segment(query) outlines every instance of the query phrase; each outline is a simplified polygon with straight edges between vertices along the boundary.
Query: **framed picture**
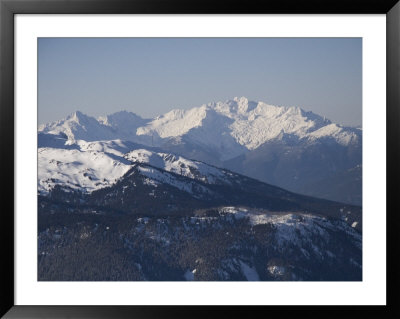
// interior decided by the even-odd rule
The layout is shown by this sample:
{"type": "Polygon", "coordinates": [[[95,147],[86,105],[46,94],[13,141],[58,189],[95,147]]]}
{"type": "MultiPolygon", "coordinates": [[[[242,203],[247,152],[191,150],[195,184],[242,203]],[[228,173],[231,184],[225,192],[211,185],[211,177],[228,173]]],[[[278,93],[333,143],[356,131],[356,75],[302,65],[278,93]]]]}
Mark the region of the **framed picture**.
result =
{"type": "Polygon", "coordinates": [[[395,186],[398,157],[400,5],[395,1],[349,1],[344,4],[334,1],[295,1],[263,3],[188,3],[184,1],[15,1],[1,1],[1,108],[3,196],[2,225],[2,314],[6,318],[77,317],[113,318],[224,315],[234,312],[307,316],[329,311],[336,316],[351,316],[367,312],[389,318],[399,313],[395,292],[397,282],[395,254],[395,186]]]}

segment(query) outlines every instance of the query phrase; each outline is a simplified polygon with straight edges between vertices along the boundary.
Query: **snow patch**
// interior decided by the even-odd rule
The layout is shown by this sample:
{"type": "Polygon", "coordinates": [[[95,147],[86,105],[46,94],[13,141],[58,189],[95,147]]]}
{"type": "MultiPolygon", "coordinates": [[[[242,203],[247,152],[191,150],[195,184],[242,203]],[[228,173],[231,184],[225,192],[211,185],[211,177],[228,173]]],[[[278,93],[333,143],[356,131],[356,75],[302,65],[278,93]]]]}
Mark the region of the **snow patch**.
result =
{"type": "Polygon", "coordinates": [[[267,268],[270,274],[274,276],[281,276],[285,274],[285,267],[274,265],[270,265],[272,266],[268,266],[267,268]]]}
{"type": "Polygon", "coordinates": [[[251,267],[242,261],[240,260],[241,271],[248,281],[259,281],[260,279],[258,274],[255,268],[253,267],[251,267]]]}

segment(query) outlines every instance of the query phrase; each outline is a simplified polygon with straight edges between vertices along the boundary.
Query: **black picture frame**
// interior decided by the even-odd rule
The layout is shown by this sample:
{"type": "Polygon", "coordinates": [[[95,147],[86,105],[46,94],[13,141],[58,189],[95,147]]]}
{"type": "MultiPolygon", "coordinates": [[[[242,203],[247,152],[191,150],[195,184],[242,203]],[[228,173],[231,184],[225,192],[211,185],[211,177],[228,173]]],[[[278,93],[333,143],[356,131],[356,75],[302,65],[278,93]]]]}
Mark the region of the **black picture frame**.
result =
{"type": "Polygon", "coordinates": [[[396,0],[310,0],[234,1],[224,2],[220,1],[148,0],[49,0],[45,1],[31,0],[0,0],[1,45],[0,56],[1,63],[0,90],[0,150],[8,150],[0,156],[0,171],[3,188],[1,192],[2,205],[1,210],[1,281],[0,314],[6,318],[155,318],[172,317],[193,318],[210,316],[223,318],[231,315],[263,317],[270,315],[305,317],[315,316],[350,317],[365,315],[382,318],[399,317],[399,264],[396,258],[396,248],[399,238],[396,228],[398,224],[397,193],[399,154],[400,120],[400,66],[399,62],[400,50],[400,3],[396,0]],[[14,159],[14,14],[36,14],[40,13],[60,14],[113,14],[128,13],[143,14],[147,13],[160,14],[277,14],[386,14],[387,28],[387,70],[387,133],[386,143],[387,149],[387,213],[387,306],[242,306],[238,307],[216,306],[15,306],[14,301],[14,177],[15,170],[14,159]]]}

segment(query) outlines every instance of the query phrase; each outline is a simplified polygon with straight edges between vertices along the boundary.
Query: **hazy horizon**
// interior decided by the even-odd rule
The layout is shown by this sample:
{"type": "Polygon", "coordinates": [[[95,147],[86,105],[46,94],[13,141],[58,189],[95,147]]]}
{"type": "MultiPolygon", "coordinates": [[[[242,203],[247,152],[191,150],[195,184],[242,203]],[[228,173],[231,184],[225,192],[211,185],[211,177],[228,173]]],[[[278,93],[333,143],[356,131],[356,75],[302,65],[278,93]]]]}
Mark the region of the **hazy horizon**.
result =
{"type": "Polygon", "coordinates": [[[39,125],[62,119],[77,110],[95,118],[124,110],[132,112],[144,118],[152,118],[174,109],[188,109],[212,102],[224,101],[243,96],[252,101],[262,101],[269,104],[284,106],[297,106],[325,117],[341,125],[362,126],[362,38],[38,38],[38,117],[39,125]]]}

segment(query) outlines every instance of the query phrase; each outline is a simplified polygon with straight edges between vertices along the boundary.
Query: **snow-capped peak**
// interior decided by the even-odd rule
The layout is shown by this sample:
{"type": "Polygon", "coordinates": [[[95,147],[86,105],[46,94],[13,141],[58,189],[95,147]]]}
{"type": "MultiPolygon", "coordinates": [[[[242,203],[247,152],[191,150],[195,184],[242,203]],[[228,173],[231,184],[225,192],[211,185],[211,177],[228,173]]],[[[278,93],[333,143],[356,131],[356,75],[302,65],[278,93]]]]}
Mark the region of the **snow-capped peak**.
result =
{"type": "Polygon", "coordinates": [[[84,120],[83,121],[87,119],[88,117],[88,116],[78,110],[74,112],[67,117],[67,120],[70,120],[75,121],[79,123],[80,120],[84,120]]]}
{"type": "Polygon", "coordinates": [[[110,131],[106,133],[102,132],[100,123],[94,118],[86,115],[79,111],[76,111],[65,118],[65,119],[44,125],[39,128],[39,132],[57,135],[61,133],[67,136],[69,142],[79,140],[93,140],[110,139],[111,137],[110,131]]]}
{"type": "Polygon", "coordinates": [[[136,123],[139,125],[143,125],[147,121],[149,121],[142,118],[136,114],[125,110],[121,110],[123,111],[116,112],[109,115],[105,116],[98,117],[98,121],[103,124],[106,125],[114,127],[121,126],[128,126],[136,123]]]}
{"type": "MultiPolygon", "coordinates": [[[[306,139],[315,140],[316,136],[311,134],[325,126],[330,125],[330,121],[314,113],[305,111],[299,107],[293,107],[275,106],[260,102],[249,101],[246,97],[236,97],[232,100],[207,104],[187,110],[175,109],[155,119],[137,130],[137,135],[147,135],[158,136],[162,139],[185,136],[187,140],[211,146],[217,149],[224,149],[224,155],[229,159],[242,153],[244,149],[252,150],[269,141],[281,137],[286,133],[299,139],[306,139]]],[[[343,128],[343,134],[347,134],[347,130],[343,128]]],[[[351,140],[351,138],[342,139],[340,141],[351,140]]],[[[330,136],[335,139],[337,135],[330,136]]]]}
{"type": "Polygon", "coordinates": [[[61,133],[67,136],[68,141],[68,145],[80,140],[89,141],[116,140],[118,139],[125,140],[136,141],[136,131],[139,126],[146,124],[148,120],[143,119],[135,114],[127,111],[118,112],[104,117],[96,118],[86,115],[79,111],[76,111],[62,120],[43,125],[39,127],[39,132],[44,133],[58,135],[61,133]]]}

